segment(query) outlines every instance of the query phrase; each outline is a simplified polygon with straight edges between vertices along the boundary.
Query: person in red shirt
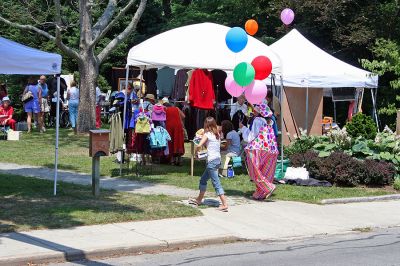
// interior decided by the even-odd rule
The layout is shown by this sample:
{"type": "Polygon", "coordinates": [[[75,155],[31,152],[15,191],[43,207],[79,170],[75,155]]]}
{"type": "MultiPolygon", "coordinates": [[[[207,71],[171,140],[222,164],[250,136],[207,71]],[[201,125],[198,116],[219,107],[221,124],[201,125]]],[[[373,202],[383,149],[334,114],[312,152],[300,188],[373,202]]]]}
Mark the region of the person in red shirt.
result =
{"type": "Polygon", "coordinates": [[[8,126],[13,130],[15,130],[16,121],[12,118],[14,111],[13,107],[9,104],[11,103],[9,97],[4,97],[2,100],[2,104],[0,107],[0,125],[4,126],[8,126]]]}

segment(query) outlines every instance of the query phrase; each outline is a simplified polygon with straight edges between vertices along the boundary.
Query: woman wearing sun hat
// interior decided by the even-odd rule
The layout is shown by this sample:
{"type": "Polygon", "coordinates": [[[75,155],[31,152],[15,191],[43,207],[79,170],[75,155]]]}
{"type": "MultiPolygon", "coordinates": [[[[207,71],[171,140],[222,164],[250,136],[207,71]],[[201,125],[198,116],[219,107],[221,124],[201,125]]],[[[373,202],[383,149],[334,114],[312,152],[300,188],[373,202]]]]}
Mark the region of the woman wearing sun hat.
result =
{"type": "Polygon", "coordinates": [[[278,155],[278,151],[276,139],[273,128],[273,122],[270,118],[273,114],[267,104],[263,103],[259,105],[255,105],[253,111],[254,115],[249,124],[249,127],[246,127],[242,124],[239,125],[244,141],[248,142],[246,148],[245,146],[246,159],[249,175],[256,186],[256,190],[253,194],[253,198],[257,200],[263,200],[270,196],[276,188],[273,182],[277,159],[278,155]]]}

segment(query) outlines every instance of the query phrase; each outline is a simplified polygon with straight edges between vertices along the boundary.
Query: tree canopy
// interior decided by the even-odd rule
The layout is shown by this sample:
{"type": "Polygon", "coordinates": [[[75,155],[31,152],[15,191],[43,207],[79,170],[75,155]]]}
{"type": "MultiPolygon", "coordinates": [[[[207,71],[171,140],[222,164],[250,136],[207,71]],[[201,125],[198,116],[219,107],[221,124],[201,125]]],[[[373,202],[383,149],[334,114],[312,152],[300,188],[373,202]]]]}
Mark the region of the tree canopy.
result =
{"type": "MultiPolygon", "coordinates": [[[[393,94],[397,95],[392,88],[398,87],[399,74],[398,67],[398,51],[400,43],[400,4],[398,0],[262,0],[195,0],[149,0],[144,13],[135,31],[120,45],[114,49],[100,67],[100,74],[109,79],[112,66],[124,66],[129,48],[150,37],[169,29],[194,23],[206,22],[214,22],[230,26],[243,26],[247,19],[253,18],[258,21],[260,28],[255,37],[269,44],[282,36],[292,28],[296,28],[314,43],[326,51],[343,60],[357,66],[361,66],[361,59],[365,59],[364,66],[373,71],[378,71],[383,74],[380,78],[381,87],[378,91],[378,105],[385,122],[391,125],[392,113],[383,111],[389,106],[393,110],[400,107],[393,94]],[[288,6],[295,11],[295,22],[287,28],[283,25],[279,17],[281,11],[288,6]]],[[[0,14],[6,18],[20,23],[33,25],[54,34],[54,26],[50,22],[56,11],[44,0],[3,0],[0,4],[0,14]]],[[[0,35],[37,48],[64,53],[63,70],[69,73],[78,70],[77,61],[58,49],[54,43],[33,32],[27,33],[1,22],[0,27],[0,35]]],[[[62,0],[62,13],[67,15],[62,22],[64,32],[63,41],[66,45],[75,46],[79,44],[79,14],[76,5],[79,0],[62,0]]],[[[96,51],[103,50],[115,36],[126,28],[135,9],[130,11],[108,31],[96,47],[96,51]]],[[[107,7],[108,0],[93,0],[93,20],[97,21],[107,7]]],[[[129,0],[120,0],[122,4],[129,0]]]]}

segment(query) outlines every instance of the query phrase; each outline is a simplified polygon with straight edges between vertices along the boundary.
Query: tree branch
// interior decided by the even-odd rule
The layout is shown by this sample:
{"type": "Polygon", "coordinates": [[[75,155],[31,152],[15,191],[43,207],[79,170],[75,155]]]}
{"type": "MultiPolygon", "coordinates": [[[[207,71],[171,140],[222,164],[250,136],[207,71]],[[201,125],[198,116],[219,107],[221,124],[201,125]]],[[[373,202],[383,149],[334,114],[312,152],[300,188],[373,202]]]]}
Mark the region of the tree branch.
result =
{"type": "Polygon", "coordinates": [[[58,42],[56,37],[52,35],[47,32],[40,29],[34,26],[30,25],[23,25],[18,23],[12,22],[0,16],[0,21],[1,21],[13,27],[23,30],[36,32],[36,33],[45,37],[55,42],[60,49],[68,55],[75,58],[75,59],[79,59],[79,54],[75,51],[69,47],[65,45],[62,41],[58,42]]]}
{"type": "MultiPolygon", "coordinates": [[[[92,47],[97,44],[116,23],[122,18],[129,9],[133,6],[136,1],[137,0],[130,0],[126,6],[122,9],[120,11],[116,17],[96,36],[91,44],[92,47]]],[[[139,11],[140,7],[141,6],[143,1],[141,1],[140,5],[137,11],[139,11]]],[[[144,1],[145,3],[143,8],[143,10],[146,4],[146,1],[144,1]]],[[[141,13],[140,15],[138,20],[140,19],[141,13]]],[[[136,11],[135,15],[135,17],[137,13],[136,11]]]]}
{"type": "Polygon", "coordinates": [[[34,26],[30,25],[24,25],[13,22],[8,20],[1,16],[0,17],[0,21],[1,21],[11,26],[22,30],[26,30],[35,32],[51,40],[55,40],[55,36],[52,35],[47,32],[40,29],[34,26]]]}
{"type": "Polygon", "coordinates": [[[74,50],[63,43],[62,38],[61,29],[62,25],[61,14],[61,7],[60,0],[54,0],[54,2],[56,13],[55,22],[56,20],[56,33],[55,42],[58,47],[65,53],[75,59],[79,60],[80,58],[79,54],[74,50]]]}
{"type": "Polygon", "coordinates": [[[108,4],[104,12],[93,27],[92,30],[93,39],[94,39],[99,36],[99,35],[107,26],[111,20],[115,12],[115,11],[117,4],[117,0],[109,0],[108,4]]]}
{"type": "Polygon", "coordinates": [[[116,47],[128,37],[130,33],[131,33],[135,30],[138,23],[141,17],[144,12],[147,2],[147,0],[141,0],[138,8],[135,13],[135,14],[126,29],[117,36],[102,50],[98,56],[98,62],[101,63],[103,62],[115,47],[116,47]]]}

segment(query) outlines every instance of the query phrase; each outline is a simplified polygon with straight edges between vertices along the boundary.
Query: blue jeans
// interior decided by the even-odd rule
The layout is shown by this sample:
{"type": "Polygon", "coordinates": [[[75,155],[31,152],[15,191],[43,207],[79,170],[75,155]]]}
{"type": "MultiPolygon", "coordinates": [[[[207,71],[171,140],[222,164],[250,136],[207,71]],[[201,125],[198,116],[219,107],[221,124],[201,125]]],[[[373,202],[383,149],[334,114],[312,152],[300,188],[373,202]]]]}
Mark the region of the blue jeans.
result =
{"type": "Polygon", "coordinates": [[[210,178],[217,195],[223,195],[224,193],[218,174],[218,170],[220,166],[221,162],[220,160],[214,160],[212,161],[207,163],[206,169],[205,170],[200,179],[199,189],[202,193],[203,192],[207,190],[207,183],[210,178]]]}
{"type": "Polygon", "coordinates": [[[78,111],[79,101],[75,100],[70,100],[68,104],[69,116],[69,118],[72,128],[75,128],[76,126],[77,119],[78,115],[78,111]]]}

